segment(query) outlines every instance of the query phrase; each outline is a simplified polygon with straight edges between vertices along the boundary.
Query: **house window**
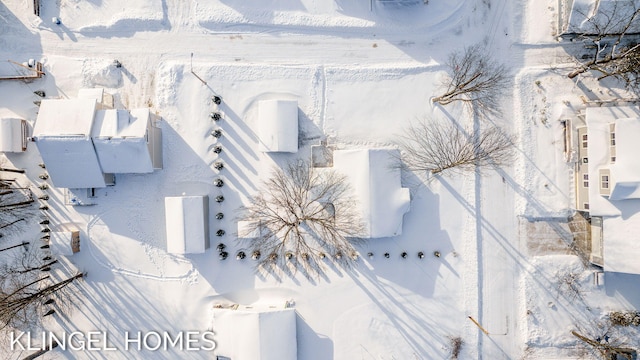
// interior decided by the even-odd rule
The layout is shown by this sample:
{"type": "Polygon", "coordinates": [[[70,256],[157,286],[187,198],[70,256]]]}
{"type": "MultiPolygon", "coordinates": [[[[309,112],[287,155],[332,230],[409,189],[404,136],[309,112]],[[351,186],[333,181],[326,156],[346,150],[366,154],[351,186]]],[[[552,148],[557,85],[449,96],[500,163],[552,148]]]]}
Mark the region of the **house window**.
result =
{"type": "Polygon", "coordinates": [[[589,203],[585,203],[584,202],[583,207],[585,210],[589,210],[589,203]]]}
{"type": "Polygon", "coordinates": [[[588,174],[583,174],[583,187],[589,187],[589,178],[588,174]]]}
{"type": "Polygon", "coordinates": [[[586,164],[588,163],[588,158],[586,157],[585,156],[582,160],[583,163],[586,164]]]}
{"type": "Polygon", "coordinates": [[[611,156],[611,163],[615,163],[616,159],[616,156],[611,156]]]}
{"type": "Polygon", "coordinates": [[[610,140],[611,146],[615,146],[616,145],[615,138],[615,132],[611,132],[610,135],[610,140]]]}
{"type": "Polygon", "coordinates": [[[604,189],[608,189],[609,187],[609,176],[607,175],[602,175],[601,178],[601,188],[604,189]]]}
{"type": "Polygon", "coordinates": [[[588,136],[587,134],[583,134],[582,137],[582,148],[587,148],[588,144],[588,136]]]}

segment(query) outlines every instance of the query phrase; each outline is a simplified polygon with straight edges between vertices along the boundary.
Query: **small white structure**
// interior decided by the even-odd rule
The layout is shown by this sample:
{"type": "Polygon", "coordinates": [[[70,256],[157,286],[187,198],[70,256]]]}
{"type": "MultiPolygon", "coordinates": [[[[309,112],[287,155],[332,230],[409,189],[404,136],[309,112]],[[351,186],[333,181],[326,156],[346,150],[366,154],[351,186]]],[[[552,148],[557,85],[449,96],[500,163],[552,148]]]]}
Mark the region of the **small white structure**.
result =
{"type": "Polygon", "coordinates": [[[40,153],[54,186],[65,188],[98,188],[105,187],[106,183],[91,139],[91,133],[96,107],[96,101],[92,99],[75,99],[63,100],[58,99],[54,100],[42,100],[33,135],[40,153]]]}
{"type": "Polygon", "coordinates": [[[336,150],[333,154],[333,166],[336,171],[346,176],[355,192],[365,228],[364,237],[375,238],[396,236],[402,234],[403,215],[410,210],[410,196],[409,189],[401,187],[401,170],[396,166],[399,156],[398,150],[388,149],[364,149],[362,150],[336,150]]]}
{"type": "Polygon", "coordinates": [[[162,153],[159,145],[161,141],[156,138],[161,135],[159,129],[152,126],[152,115],[148,109],[120,110],[97,110],[92,133],[92,139],[103,173],[150,173],[161,166],[162,153]]]}
{"type": "Polygon", "coordinates": [[[579,141],[579,162],[577,168],[576,189],[577,209],[591,213],[592,262],[603,266],[604,271],[640,274],[640,242],[636,241],[636,237],[640,230],[640,164],[637,159],[640,149],[640,108],[634,106],[588,107],[585,112],[586,127],[578,127],[579,141]]]}
{"type": "Polygon", "coordinates": [[[258,126],[259,150],[263,152],[289,152],[294,153],[298,151],[298,108],[297,101],[293,100],[263,100],[258,103],[258,126]]]}
{"type": "Polygon", "coordinates": [[[49,242],[50,248],[51,253],[55,255],[70,256],[80,251],[80,236],[78,230],[71,231],[59,231],[50,233],[50,238],[49,242]]]}
{"type": "Polygon", "coordinates": [[[216,335],[216,345],[215,354],[235,360],[297,360],[297,354],[296,313],[294,309],[267,310],[262,311],[258,310],[245,310],[223,309],[214,308],[212,327],[216,335]]]}
{"type": "Polygon", "coordinates": [[[165,197],[166,228],[167,252],[173,254],[193,254],[204,253],[209,248],[208,203],[208,196],[179,196],[177,197],[165,197]]]}
{"type": "Polygon", "coordinates": [[[90,89],[80,89],[78,93],[78,99],[92,99],[96,101],[98,110],[111,109],[113,108],[113,97],[111,94],[104,92],[104,88],[92,88],[90,89]]]}
{"type": "Polygon", "coordinates": [[[26,150],[27,146],[27,125],[25,120],[10,118],[2,118],[0,121],[0,152],[22,152],[26,150]]]}

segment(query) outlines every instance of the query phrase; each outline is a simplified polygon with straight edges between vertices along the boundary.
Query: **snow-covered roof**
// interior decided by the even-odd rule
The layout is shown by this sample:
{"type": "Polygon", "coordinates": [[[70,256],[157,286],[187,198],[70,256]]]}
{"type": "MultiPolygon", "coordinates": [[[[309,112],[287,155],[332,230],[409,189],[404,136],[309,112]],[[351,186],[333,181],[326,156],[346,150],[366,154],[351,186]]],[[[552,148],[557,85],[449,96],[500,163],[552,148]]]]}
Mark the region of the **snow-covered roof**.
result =
{"type": "Polygon", "coordinates": [[[124,110],[98,110],[95,117],[95,121],[92,131],[93,142],[102,170],[106,173],[153,173],[153,166],[148,141],[147,133],[150,122],[149,109],[135,109],[130,111],[124,110]]]}
{"type": "Polygon", "coordinates": [[[96,106],[96,101],[93,99],[47,99],[42,101],[39,109],[36,123],[34,129],[33,136],[38,138],[42,136],[79,135],[83,135],[88,137],[91,134],[96,106]]]}
{"type": "Polygon", "coordinates": [[[76,99],[72,100],[62,99],[42,100],[33,134],[37,146],[46,166],[52,182],[56,187],[69,188],[98,188],[106,186],[102,172],[90,136],[94,118],[96,103],[94,99],[76,99]]]}
{"type": "Polygon", "coordinates": [[[50,237],[49,244],[51,253],[55,255],[71,256],[74,252],[73,247],[74,237],[76,240],[79,235],[77,231],[56,231],[50,233],[50,237]]]}
{"type": "Polygon", "coordinates": [[[102,88],[90,88],[92,89],[84,88],[86,89],[81,89],[79,90],[77,98],[80,99],[93,99],[98,103],[102,102],[102,101],[104,94],[104,89],[102,88]]]}
{"type": "Polygon", "coordinates": [[[298,108],[297,101],[293,100],[264,100],[259,102],[258,107],[258,126],[259,148],[261,152],[297,152],[298,148],[298,108]]]}
{"type": "Polygon", "coordinates": [[[24,141],[23,124],[24,120],[12,118],[2,118],[0,121],[0,152],[22,152],[24,149],[24,141]]]}
{"type": "Polygon", "coordinates": [[[603,218],[603,251],[604,271],[627,273],[640,275],[640,262],[637,261],[640,257],[640,241],[636,238],[640,232],[640,212],[636,211],[640,208],[640,200],[630,200],[623,204],[622,203],[623,211],[628,216],[607,217],[603,218]]]}
{"type": "Polygon", "coordinates": [[[297,360],[296,314],[294,309],[286,309],[267,311],[252,311],[214,308],[212,327],[216,335],[216,345],[215,354],[235,360],[297,360]]]}
{"type": "Polygon", "coordinates": [[[401,187],[401,176],[400,169],[395,165],[399,158],[399,150],[385,149],[366,149],[362,150],[340,150],[334,151],[333,168],[347,177],[355,193],[365,226],[365,237],[375,238],[395,236],[402,234],[403,215],[410,210],[410,197],[409,190],[401,187]]]}
{"type": "MultiPolygon", "coordinates": [[[[569,16],[567,28],[566,32],[570,33],[589,34],[596,34],[599,32],[594,24],[597,24],[599,28],[604,28],[607,33],[614,34],[621,32],[627,22],[625,22],[640,4],[639,0],[574,0],[569,16]]],[[[640,31],[640,24],[636,20],[627,31],[627,33],[634,33],[640,31]]]]}
{"type": "Polygon", "coordinates": [[[90,137],[78,135],[80,136],[47,136],[38,138],[36,144],[43,160],[46,165],[46,169],[54,186],[62,188],[101,188],[106,186],[103,173],[101,169],[90,137]]]}
{"type": "Polygon", "coordinates": [[[611,167],[614,184],[612,191],[609,197],[610,200],[618,200],[635,199],[640,198],[640,161],[638,161],[638,154],[640,154],[640,117],[617,119],[615,123],[616,149],[616,162],[611,167]]]}
{"type": "Polygon", "coordinates": [[[165,199],[166,230],[167,252],[174,254],[192,254],[203,253],[209,246],[208,215],[208,197],[206,196],[189,196],[167,197],[165,199]]]}

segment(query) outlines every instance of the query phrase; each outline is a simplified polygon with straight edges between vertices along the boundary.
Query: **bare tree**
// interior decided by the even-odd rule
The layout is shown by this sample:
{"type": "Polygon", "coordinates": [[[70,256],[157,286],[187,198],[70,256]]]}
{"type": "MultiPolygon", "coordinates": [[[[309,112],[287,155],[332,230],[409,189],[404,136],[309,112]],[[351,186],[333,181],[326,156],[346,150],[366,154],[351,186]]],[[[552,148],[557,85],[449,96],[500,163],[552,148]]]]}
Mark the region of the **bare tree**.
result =
{"type": "Polygon", "coordinates": [[[362,220],[355,206],[355,200],[345,178],[330,169],[314,169],[306,162],[288,163],[283,169],[275,169],[269,179],[264,182],[261,191],[251,199],[249,205],[242,208],[239,220],[244,221],[249,225],[238,235],[242,238],[249,238],[249,244],[252,254],[259,254],[258,266],[262,268],[302,268],[306,273],[319,274],[323,268],[322,263],[330,259],[339,265],[349,267],[357,261],[354,245],[361,241],[363,230],[362,220]]]}
{"type": "Polygon", "coordinates": [[[18,223],[27,221],[27,219],[35,215],[34,204],[36,199],[30,189],[19,185],[16,180],[8,179],[4,179],[0,181],[0,230],[9,228],[18,223]]]}
{"type": "Polygon", "coordinates": [[[635,349],[629,348],[624,344],[620,344],[616,341],[614,341],[607,336],[592,338],[583,335],[575,331],[571,331],[572,335],[573,335],[586,344],[587,344],[600,354],[606,359],[626,359],[631,360],[636,358],[637,352],[635,349]]]}
{"type": "Polygon", "coordinates": [[[456,51],[449,55],[447,63],[449,74],[443,84],[445,90],[442,95],[435,97],[432,101],[444,105],[457,101],[463,102],[471,106],[474,110],[487,115],[501,113],[499,108],[501,98],[506,92],[509,79],[506,67],[491,57],[484,44],[479,43],[460,51],[456,51]]]}
{"type": "Polygon", "coordinates": [[[637,36],[640,29],[638,23],[640,19],[640,8],[635,1],[612,1],[607,3],[605,8],[602,2],[593,14],[587,9],[578,9],[575,11],[587,20],[579,30],[579,37],[592,44],[593,51],[586,56],[585,61],[579,63],[578,67],[567,75],[570,79],[588,71],[595,71],[599,74],[597,78],[599,80],[612,77],[622,81],[630,90],[637,90],[640,86],[640,44],[638,44],[637,36]]]}
{"type": "Polygon", "coordinates": [[[53,313],[52,306],[54,302],[58,309],[65,308],[67,300],[73,289],[68,286],[85,276],[81,272],[68,277],[52,273],[52,268],[58,261],[46,253],[36,244],[30,243],[27,249],[15,249],[17,253],[12,256],[5,254],[3,258],[3,265],[0,269],[0,329],[10,328],[25,329],[39,324],[39,320],[45,315],[53,313]]]}
{"type": "Polygon", "coordinates": [[[404,166],[409,170],[419,172],[425,171],[433,174],[437,174],[447,171],[474,171],[476,166],[503,165],[509,162],[513,156],[512,138],[493,125],[476,132],[463,129],[453,123],[437,120],[426,119],[413,124],[407,129],[399,142],[404,166]]]}

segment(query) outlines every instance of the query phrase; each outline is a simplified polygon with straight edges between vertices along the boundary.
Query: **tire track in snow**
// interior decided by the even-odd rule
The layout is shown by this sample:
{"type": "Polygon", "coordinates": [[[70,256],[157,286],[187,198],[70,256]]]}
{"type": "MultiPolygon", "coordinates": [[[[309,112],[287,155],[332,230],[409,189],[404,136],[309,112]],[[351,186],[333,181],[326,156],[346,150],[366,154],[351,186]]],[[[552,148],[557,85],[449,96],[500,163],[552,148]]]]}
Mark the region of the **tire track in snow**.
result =
{"type": "MultiPolygon", "coordinates": [[[[174,260],[190,265],[191,269],[182,275],[174,276],[161,276],[150,274],[146,274],[138,271],[134,271],[118,267],[108,264],[101,260],[94,250],[94,244],[92,244],[91,231],[98,221],[102,219],[100,216],[114,209],[111,209],[95,215],[91,218],[87,224],[87,234],[88,240],[87,245],[90,254],[97,264],[112,272],[124,275],[139,278],[153,280],[166,282],[167,281],[178,281],[192,283],[190,284],[197,282],[198,277],[198,273],[191,262],[177,258],[174,260]]],[[[145,247],[145,253],[148,251],[145,247]]]]}

